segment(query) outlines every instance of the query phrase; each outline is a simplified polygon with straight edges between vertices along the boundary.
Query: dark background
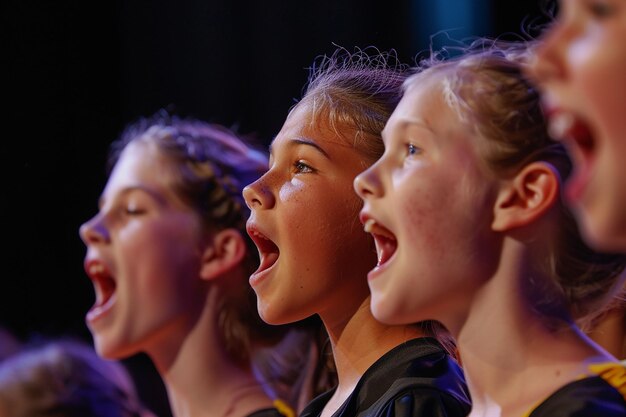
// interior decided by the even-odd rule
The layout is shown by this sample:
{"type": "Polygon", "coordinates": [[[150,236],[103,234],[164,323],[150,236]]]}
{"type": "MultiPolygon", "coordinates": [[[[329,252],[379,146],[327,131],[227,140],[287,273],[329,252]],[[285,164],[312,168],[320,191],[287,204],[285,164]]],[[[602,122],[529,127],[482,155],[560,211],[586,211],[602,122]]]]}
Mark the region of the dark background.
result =
{"type": "MultiPolygon", "coordinates": [[[[242,134],[255,135],[265,144],[278,132],[290,106],[299,98],[307,76],[306,69],[317,55],[332,53],[336,44],[347,48],[375,46],[382,50],[395,49],[403,61],[410,63],[417,54],[433,46],[470,36],[513,36],[541,15],[540,0],[517,2],[490,0],[425,0],[403,1],[358,0],[276,1],[197,0],[170,2],[162,0],[54,1],[4,0],[0,8],[3,119],[0,135],[1,168],[2,270],[0,289],[0,323],[23,340],[41,337],[75,336],[92,341],[82,318],[94,300],[92,287],[82,268],[84,248],[78,236],[79,225],[97,211],[97,200],[106,180],[104,167],[107,146],[129,122],[168,106],[183,114],[234,127],[242,134]]],[[[164,416],[165,399],[148,361],[141,356],[125,361],[136,378],[145,380],[140,389],[147,402],[164,416]]]]}

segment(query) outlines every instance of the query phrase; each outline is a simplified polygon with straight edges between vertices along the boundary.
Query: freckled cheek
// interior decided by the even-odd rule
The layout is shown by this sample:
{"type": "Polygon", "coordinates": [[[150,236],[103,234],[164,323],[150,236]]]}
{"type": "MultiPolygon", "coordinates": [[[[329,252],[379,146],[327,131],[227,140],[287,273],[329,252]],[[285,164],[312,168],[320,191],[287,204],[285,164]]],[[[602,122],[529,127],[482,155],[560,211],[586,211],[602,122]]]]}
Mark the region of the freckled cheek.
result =
{"type": "Polygon", "coordinates": [[[281,186],[278,192],[278,198],[279,202],[286,204],[297,204],[301,202],[301,197],[305,192],[305,188],[303,183],[297,180],[293,180],[281,186]]]}
{"type": "MultiPolygon", "coordinates": [[[[626,129],[626,119],[623,113],[623,106],[624,94],[626,94],[626,79],[621,75],[606,72],[602,74],[585,74],[584,84],[585,104],[587,108],[587,115],[595,125],[595,128],[599,130],[599,134],[604,137],[622,138],[626,129]]],[[[626,63],[624,63],[622,71],[626,71],[626,63]]]]}
{"type": "Polygon", "coordinates": [[[299,256],[313,250],[318,243],[320,224],[319,218],[323,216],[319,208],[319,200],[311,192],[307,192],[301,187],[289,185],[281,188],[278,193],[277,210],[275,213],[276,218],[275,220],[280,230],[280,247],[281,252],[289,252],[291,256],[299,256]]]}
{"type": "Polygon", "coordinates": [[[593,68],[597,65],[597,61],[594,56],[597,47],[595,42],[588,40],[590,38],[586,37],[582,39],[571,43],[566,51],[565,57],[570,66],[569,70],[584,69],[589,67],[593,68]]]}
{"type": "Polygon", "coordinates": [[[175,230],[170,227],[163,227],[154,225],[146,227],[144,223],[143,227],[130,227],[126,228],[117,235],[117,261],[122,263],[127,271],[133,271],[133,275],[142,270],[148,269],[146,264],[164,267],[175,263],[179,260],[180,250],[182,250],[180,242],[185,243],[192,238],[189,236],[181,236],[183,227],[180,227],[175,230]]]}
{"type": "Polygon", "coordinates": [[[112,236],[112,242],[114,242],[118,255],[123,259],[132,259],[139,256],[144,256],[154,246],[150,245],[150,240],[153,239],[153,234],[147,232],[139,227],[127,227],[112,236]]]}
{"type": "Polygon", "coordinates": [[[449,242],[449,223],[455,219],[450,219],[449,206],[451,203],[440,190],[422,190],[418,193],[413,193],[410,198],[404,200],[402,213],[404,226],[408,239],[408,243],[412,248],[405,248],[411,251],[418,251],[421,253],[428,253],[430,257],[440,257],[445,252],[449,242]]]}
{"type": "Polygon", "coordinates": [[[309,201],[305,211],[295,220],[293,229],[290,233],[293,244],[309,258],[316,258],[313,264],[336,271],[338,267],[337,263],[346,262],[347,257],[354,255],[363,257],[370,253],[374,261],[374,255],[370,247],[369,237],[363,230],[358,218],[359,207],[356,195],[352,198],[342,198],[332,191],[324,198],[318,198],[313,201],[309,201]],[[295,225],[301,225],[297,230],[295,225]]]}
{"type": "Polygon", "coordinates": [[[292,235],[298,233],[302,226],[310,222],[311,213],[315,210],[316,202],[312,199],[310,194],[305,193],[303,189],[299,187],[284,187],[279,190],[277,203],[278,209],[275,213],[277,217],[277,221],[284,229],[287,233],[292,235]]]}
{"type": "Polygon", "coordinates": [[[579,103],[587,106],[591,112],[597,111],[601,117],[602,113],[611,112],[616,108],[621,110],[624,91],[626,87],[626,82],[623,75],[626,70],[626,56],[623,52],[619,54],[614,49],[606,48],[597,48],[597,43],[581,41],[572,45],[568,52],[570,79],[572,85],[586,96],[587,103],[579,103]]]}

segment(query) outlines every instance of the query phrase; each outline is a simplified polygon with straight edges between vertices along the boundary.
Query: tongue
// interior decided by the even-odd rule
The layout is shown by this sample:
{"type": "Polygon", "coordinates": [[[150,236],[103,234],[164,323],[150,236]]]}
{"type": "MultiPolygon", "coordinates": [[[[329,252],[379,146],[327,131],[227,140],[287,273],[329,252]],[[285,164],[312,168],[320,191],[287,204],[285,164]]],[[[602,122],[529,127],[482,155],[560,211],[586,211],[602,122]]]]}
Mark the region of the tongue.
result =
{"type": "Polygon", "coordinates": [[[96,306],[101,306],[105,304],[111,297],[115,291],[116,286],[114,280],[109,278],[98,278],[98,290],[96,293],[96,306]]]}
{"type": "Polygon", "coordinates": [[[267,269],[273,265],[275,263],[279,256],[279,252],[268,252],[270,253],[265,253],[262,258],[261,263],[257,271],[261,271],[267,269]]]}
{"type": "Polygon", "coordinates": [[[380,266],[389,260],[395,251],[398,243],[394,240],[378,235],[376,237],[376,244],[378,251],[378,266],[380,266]]]}
{"type": "Polygon", "coordinates": [[[571,202],[575,202],[580,199],[592,175],[594,154],[594,143],[592,135],[585,124],[579,122],[575,123],[570,133],[570,137],[574,142],[571,150],[575,164],[575,168],[566,184],[566,199],[571,202]]]}
{"type": "Polygon", "coordinates": [[[586,124],[579,120],[576,120],[572,125],[567,135],[573,140],[575,140],[580,147],[583,152],[587,152],[592,150],[593,146],[593,141],[591,133],[588,128],[586,124]]]}

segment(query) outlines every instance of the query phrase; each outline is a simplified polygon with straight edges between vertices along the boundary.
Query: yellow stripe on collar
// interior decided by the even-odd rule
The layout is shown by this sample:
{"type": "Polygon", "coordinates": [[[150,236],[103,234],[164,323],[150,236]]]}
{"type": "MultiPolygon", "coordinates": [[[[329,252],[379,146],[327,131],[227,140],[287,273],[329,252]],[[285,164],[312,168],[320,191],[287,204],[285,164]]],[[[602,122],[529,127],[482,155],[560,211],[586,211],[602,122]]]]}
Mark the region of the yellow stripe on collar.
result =
{"type": "Polygon", "coordinates": [[[622,364],[618,362],[609,362],[603,363],[593,364],[589,366],[589,370],[603,379],[617,390],[626,400],[626,367],[622,364]]]}
{"type": "Polygon", "coordinates": [[[275,399],[273,402],[274,407],[278,410],[278,412],[286,417],[295,417],[295,411],[285,402],[279,399],[275,399]]]}

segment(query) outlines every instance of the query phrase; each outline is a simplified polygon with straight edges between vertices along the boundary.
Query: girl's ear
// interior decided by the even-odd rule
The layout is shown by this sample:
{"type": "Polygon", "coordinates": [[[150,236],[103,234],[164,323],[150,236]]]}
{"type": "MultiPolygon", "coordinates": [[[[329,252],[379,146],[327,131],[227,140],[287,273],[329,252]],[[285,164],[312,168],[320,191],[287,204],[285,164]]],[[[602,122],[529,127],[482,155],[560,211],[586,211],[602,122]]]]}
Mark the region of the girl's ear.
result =
{"type": "Polygon", "coordinates": [[[213,237],[212,242],[208,245],[203,254],[200,275],[202,279],[207,280],[216,279],[237,266],[245,256],[247,248],[243,236],[235,229],[227,229],[217,232],[213,237]]]}
{"type": "Polygon", "coordinates": [[[559,197],[560,183],[560,176],[554,167],[546,162],[534,162],[525,167],[499,191],[494,208],[494,217],[491,228],[495,231],[503,232],[530,224],[548,212],[554,205],[559,197]]]}

